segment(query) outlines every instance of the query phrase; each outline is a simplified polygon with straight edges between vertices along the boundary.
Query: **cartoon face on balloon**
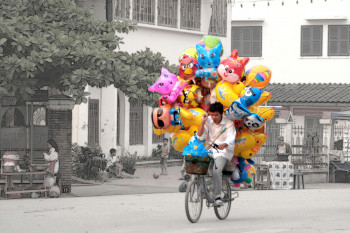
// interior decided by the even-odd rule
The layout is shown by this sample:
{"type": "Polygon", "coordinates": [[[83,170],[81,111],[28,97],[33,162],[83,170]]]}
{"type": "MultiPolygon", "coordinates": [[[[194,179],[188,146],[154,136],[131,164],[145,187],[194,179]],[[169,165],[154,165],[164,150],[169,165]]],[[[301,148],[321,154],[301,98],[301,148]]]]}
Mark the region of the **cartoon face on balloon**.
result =
{"type": "Polygon", "coordinates": [[[199,65],[205,68],[216,68],[220,63],[220,53],[222,48],[222,44],[220,42],[218,45],[213,48],[209,50],[207,50],[197,43],[196,48],[198,52],[198,61],[199,65]]]}
{"type": "Polygon", "coordinates": [[[201,89],[199,86],[195,85],[187,85],[184,89],[182,93],[182,95],[180,95],[180,99],[183,104],[184,105],[190,108],[197,107],[201,101],[202,101],[203,97],[201,93],[201,89]]]}
{"type": "Polygon", "coordinates": [[[234,50],[229,58],[223,60],[218,67],[218,72],[223,81],[228,81],[226,82],[234,83],[240,80],[240,79],[244,74],[245,66],[249,60],[249,58],[239,59],[238,56],[238,50],[234,50]]]}
{"type": "Polygon", "coordinates": [[[173,90],[175,86],[178,81],[178,79],[176,75],[169,72],[166,68],[162,67],[162,70],[161,75],[155,84],[150,87],[149,88],[148,90],[152,92],[157,92],[163,95],[165,95],[169,94],[173,90]]]}
{"type": "Polygon", "coordinates": [[[171,127],[171,120],[170,111],[168,108],[164,107],[161,107],[153,109],[152,116],[152,121],[155,128],[160,129],[167,129],[170,125],[171,127]]]}
{"type": "Polygon", "coordinates": [[[187,57],[182,60],[179,66],[179,76],[183,79],[187,81],[188,81],[195,78],[195,73],[198,68],[199,65],[197,60],[196,59],[191,57],[187,57]]]}

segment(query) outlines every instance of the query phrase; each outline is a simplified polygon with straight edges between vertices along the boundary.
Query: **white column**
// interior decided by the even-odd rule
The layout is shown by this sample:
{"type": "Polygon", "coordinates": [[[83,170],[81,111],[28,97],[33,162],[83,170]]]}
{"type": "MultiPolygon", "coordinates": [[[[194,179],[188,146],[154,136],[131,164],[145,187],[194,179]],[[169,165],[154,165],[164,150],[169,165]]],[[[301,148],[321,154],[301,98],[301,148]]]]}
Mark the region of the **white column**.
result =
{"type": "Polygon", "coordinates": [[[112,85],[102,89],[101,93],[100,106],[101,115],[100,122],[100,145],[103,151],[106,153],[112,148],[116,148],[117,120],[117,89],[112,85]]]}
{"type": "Polygon", "coordinates": [[[152,154],[152,135],[153,129],[152,122],[150,118],[151,116],[152,108],[147,106],[144,106],[143,111],[143,118],[144,122],[143,127],[143,140],[145,148],[144,155],[151,156],[152,154]]]}
{"type": "MultiPolygon", "coordinates": [[[[80,105],[76,105],[73,110],[72,121],[73,121],[77,131],[76,133],[76,137],[77,137],[75,142],[79,144],[81,146],[86,146],[84,145],[88,143],[88,123],[89,107],[88,103],[81,103],[80,105]]],[[[88,85],[85,89],[85,92],[90,92],[90,88],[88,85]]]]}
{"type": "Polygon", "coordinates": [[[129,119],[130,113],[130,104],[127,96],[123,95],[124,96],[124,100],[120,99],[121,109],[120,114],[121,112],[121,119],[120,117],[121,123],[121,127],[120,131],[121,139],[121,146],[123,146],[126,152],[127,151],[129,150],[129,145],[130,129],[129,131],[130,123],[129,119]]]}
{"type": "Polygon", "coordinates": [[[328,153],[331,148],[331,119],[320,119],[320,124],[323,125],[323,137],[322,141],[323,141],[323,145],[326,145],[327,147],[327,151],[323,150],[323,153],[328,153]],[[326,141],[323,139],[327,138],[327,141],[326,141]]]}

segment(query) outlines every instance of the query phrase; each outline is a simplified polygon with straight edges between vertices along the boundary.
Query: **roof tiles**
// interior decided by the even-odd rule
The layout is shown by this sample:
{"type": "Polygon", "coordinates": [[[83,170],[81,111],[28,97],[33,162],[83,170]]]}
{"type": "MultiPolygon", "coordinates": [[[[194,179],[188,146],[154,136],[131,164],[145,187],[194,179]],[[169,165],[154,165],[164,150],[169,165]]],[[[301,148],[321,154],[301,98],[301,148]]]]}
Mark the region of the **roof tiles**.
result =
{"type": "Polygon", "coordinates": [[[350,84],[341,84],[327,83],[329,84],[313,83],[271,83],[262,90],[271,92],[271,98],[269,102],[275,102],[298,103],[350,103],[350,84]]]}

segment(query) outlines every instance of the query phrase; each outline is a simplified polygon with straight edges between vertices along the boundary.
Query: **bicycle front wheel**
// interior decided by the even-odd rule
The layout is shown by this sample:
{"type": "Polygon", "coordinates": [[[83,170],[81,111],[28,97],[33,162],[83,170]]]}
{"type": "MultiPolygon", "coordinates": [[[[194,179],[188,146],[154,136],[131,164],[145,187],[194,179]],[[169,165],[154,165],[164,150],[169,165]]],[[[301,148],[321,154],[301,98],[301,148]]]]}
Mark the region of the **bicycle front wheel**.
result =
{"type": "Polygon", "coordinates": [[[219,207],[214,206],[214,210],[216,215],[218,219],[222,220],[226,219],[230,212],[231,204],[231,196],[232,198],[230,185],[228,181],[228,180],[223,178],[222,186],[222,190],[221,194],[223,203],[223,206],[219,207]]]}
{"type": "Polygon", "coordinates": [[[196,179],[194,179],[188,186],[186,192],[185,201],[185,205],[186,213],[188,220],[192,223],[196,223],[199,219],[201,215],[203,203],[203,197],[202,192],[200,189],[200,181],[196,179]]]}

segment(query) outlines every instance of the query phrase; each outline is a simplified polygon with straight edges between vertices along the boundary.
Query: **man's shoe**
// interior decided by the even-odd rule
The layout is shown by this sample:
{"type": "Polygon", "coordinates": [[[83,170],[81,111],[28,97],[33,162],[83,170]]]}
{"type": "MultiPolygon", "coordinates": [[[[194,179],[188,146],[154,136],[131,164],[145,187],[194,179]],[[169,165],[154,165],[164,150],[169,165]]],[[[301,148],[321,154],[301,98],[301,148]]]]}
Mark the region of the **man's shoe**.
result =
{"type": "Polygon", "coordinates": [[[216,207],[220,207],[223,206],[223,203],[221,199],[216,199],[214,203],[215,208],[216,207]]]}

